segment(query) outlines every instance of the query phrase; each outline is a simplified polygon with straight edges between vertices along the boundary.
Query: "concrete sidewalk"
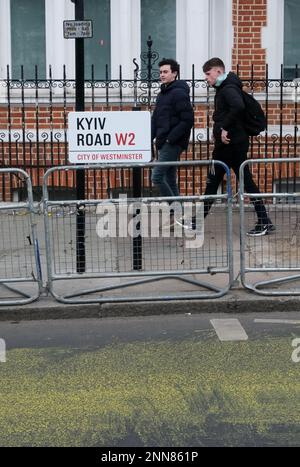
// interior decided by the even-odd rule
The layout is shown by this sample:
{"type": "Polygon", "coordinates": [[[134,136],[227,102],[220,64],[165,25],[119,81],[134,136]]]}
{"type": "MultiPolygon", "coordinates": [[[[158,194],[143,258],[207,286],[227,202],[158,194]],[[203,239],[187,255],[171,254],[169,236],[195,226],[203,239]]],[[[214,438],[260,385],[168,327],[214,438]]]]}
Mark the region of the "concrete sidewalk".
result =
{"type": "MultiPolygon", "coordinates": [[[[256,294],[242,287],[239,279],[240,261],[239,212],[233,212],[233,256],[234,282],[232,288],[226,295],[216,298],[192,298],[194,294],[210,292],[205,288],[173,278],[165,278],[143,284],[101,292],[101,296],[118,302],[75,304],[65,304],[57,301],[44,291],[38,300],[26,305],[0,306],[0,320],[45,319],[90,317],[125,316],[170,313],[227,312],[275,311],[298,311],[300,302],[296,295],[267,297],[256,294]],[[177,296],[187,296],[191,298],[178,300],[177,296]],[[140,297],[139,301],[131,302],[132,297],[140,297]],[[153,297],[153,300],[143,300],[146,296],[153,297]],[[175,298],[166,300],[172,296],[175,298]]],[[[157,254],[160,262],[153,264],[174,269],[181,268],[183,260],[191,270],[190,279],[211,283],[212,287],[225,288],[228,281],[228,275],[219,273],[193,274],[194,260],[201,266],[212,263],[215,267],[226,265],[226,244],[222,225],[225,225],[224,211],[216,207],[205,223],[205,242],[203,247],[187,252],[182,246],[181,240],[173,240],[172,246],[169,239],[156,239],[145,256],[150,263],[146,265],[151,272],[151,262],[157,254]]],[[[246,248],[247,262],[252,266],[270,266],[275,261],[283,261],[285,255],[293,246],[290,239],[291,231],[284,229],[284,218],[281,224],[276,224],[276,233],[260,238],[248,238],[246,248]],[[286,246],[279,259],[278,244],[286,246]]],[[[95,234],[94,224],[87,219],[87,252],[88,264],[104,264],[113,271],[127,266],[130,260],[132,239],[128,242],[102,243],[100,258],[98,250],[93,250],[92,245],[99,240],[95,234]]],[[[53,219],[52,239],[56,246],[54,262],[58,273],[67,271],[69,266],[74,269],[74,219],[62,222],[58,216],[53,219]]],[[[55,290],[58,295],[76,293],[78,290],[122,285],[129,278],[117,277],[85,278],[55,281],[55,290]]],[[[44,286],[46,281],[46,271],[43,217],[37,215],[37,229],[40,246],[44,286]]],[[[17,241],[18,247],[10,255],[12,273],[14,264],[19,265],[21,261],[28,261],[28,251],[24,260],[22,249],[17,241]]],[[[249,273],[249,281],[272,279],[277,273],[267,271],[263,273],[249,273]]],[[[37,289],[34,283],[21,283],[18,289],[33,295],[37,289]]],[[[0,286],[0,302],[17,295],[0,286]]],[[[256,220],[253,211],[249,210],[246,223],[252,227],[256,220]]],[[[26,229],[19,229],[23,238],[28,238],[26,229]]],[[[135,277],[130,279],[143,279],[137,272],[135,277]]],[[[284,271],[281,276],[292,274],[284,271]]],[[[32,256],[32,245],[27,245],[25,249],[30,247],[32,256]]],[[[93,292],[92,298],[100,296],[93,292]]],[[[20,221],[29,216],[20,216],[20,221]]],[[[8,231],[7,236],[13,236],[12,232],[8,231]]],[[[3,276],[5,272],[2,265],[1,271],[3,276]]],[[[290,282],[283,287],[290,288],[290,282]]]]}

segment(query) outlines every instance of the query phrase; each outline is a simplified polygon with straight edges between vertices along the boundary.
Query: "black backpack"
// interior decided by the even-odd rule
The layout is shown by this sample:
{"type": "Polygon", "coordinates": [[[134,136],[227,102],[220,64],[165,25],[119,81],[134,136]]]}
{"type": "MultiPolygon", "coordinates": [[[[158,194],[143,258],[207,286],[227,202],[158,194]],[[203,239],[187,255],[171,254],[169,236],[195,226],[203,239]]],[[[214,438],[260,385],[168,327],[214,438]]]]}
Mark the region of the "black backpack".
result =
{"type": "Polygon", "coordinates": [[[257,100],[250,94],[242,90],[242,95],[244,102],[246,108],[244,113],[243,126],[246,132],[250,136],[256,136],[260,134],[260,132],[264,131],[266,127],[266,118],[261,106],[257,100]]]}

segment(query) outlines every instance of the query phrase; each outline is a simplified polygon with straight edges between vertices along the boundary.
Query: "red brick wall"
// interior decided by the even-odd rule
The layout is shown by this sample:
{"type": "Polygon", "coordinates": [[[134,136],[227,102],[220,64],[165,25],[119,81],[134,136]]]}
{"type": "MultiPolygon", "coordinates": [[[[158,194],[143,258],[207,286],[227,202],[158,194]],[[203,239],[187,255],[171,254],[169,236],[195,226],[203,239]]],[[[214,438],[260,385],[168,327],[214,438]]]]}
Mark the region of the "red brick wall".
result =
{"type": "Polygon", "coordinates": [[[267,0],[233,0],[233,16],[234,38],[234,43],[232,53],[232,68],[234,71],[239,63],[239,68],[240,76],[247,78],[251,76],[251,70],[253,65],[254,76],[264,77],[265,73],[266,53],[261,44],[262,29],[267,23],[267,0]]]}
{"type": "MultiPolygon", "coordinates": [[[[30,105],[23,110],[21,106],[15,105],[11,107],[10,114],[12,142],[10,146],[6,143],[2,143],[0,134],[0,159],[3,165],[24,168],[31,175],[33,187],[42,186],[43,172],[54,165],[68,165],[68,149],[63,141],[56,141],[53,134],[51,144],[51,137],[41,138],[38,145],[35,141],[29,142],[15,142],[12,131],[22,129],[22,125],[25,120],[24,130],[31,130],[35,136],[37,119],[34,106],[30,105]]],[[[266,151],[264,138],[261,138],[261,144],[254,143],[250,152],[252,158],[293,156],[294,152],[294,146],[293,133],[290,138],[282,137],[280,142],[280,136],[273,137],[270,132],[266,151]]],[[[107,196],[107,187],[129,186],[129,171],[125,172],[121,178],[119,172],[112,173],[108,178],[107,171],[103,171],[102,175],[98,174],[94,180],[94,175],[91,171],[87,177],[87,185],[90,198],[107,196]]],[[[65,123],[64,108],[59,105],[51,108],[43,105],[38,110],[38,130],[63,129],[65,123]]],[[[270,101],[268,107],[269,125],[294,125],[295,121],[295,104],[285,101],[281,106],[278,101],[270,101]]],[[[194,170],[185,171],[180,180],[182,192],[190,192],[194,186],[198,192],[203,193],[205,187],[206,169],[201,174],[194,170]]],[[[195,108],[195,128],[206,128],[208,115],[211,128],[212,120],[213,103],[208,109],[206,104],[198,104],[195,108]]],[[[49,180],[49,184],[58,187],[74,188],[75,184],[74,172],[70,171],[68,173],[56,172],[49,180]]],[[[195,160],[208,160],[208,150],[212,151],[212,145],[208,146],[205,139],[200,143],[196,139],[195,146],[195,160]]],[[[0,127],[4,130],[9,128],[7,107],[0,107],[0,127]]],[[[119,110],[118,106],[108,108],[102,105],[97,105],[93,110],[119,110]]],[[[10,200],[9,189],[5,189],[5,199],[10,200]]],[[[12,188],[18,186],[18,179],[11,182],[12,188]]],[[[144,185],[148,186],[149,177],[146,173],[144,185]]],[[[192,159],[193,155],[190,147],[187,158],[192,159]]],[[[268,178],[267,185],[271,189],[272,180],[268,178]]],[[[130,110],[131,106],[124,106],[123,110],[130,110]]],[[[68,106],[67,112],[72,111],[74,107],[68,106]]],[[[91,111],[91,106],[86,108],[91,111]]],[[[234,176],[232,180],[235,186],[234,176]]]]}

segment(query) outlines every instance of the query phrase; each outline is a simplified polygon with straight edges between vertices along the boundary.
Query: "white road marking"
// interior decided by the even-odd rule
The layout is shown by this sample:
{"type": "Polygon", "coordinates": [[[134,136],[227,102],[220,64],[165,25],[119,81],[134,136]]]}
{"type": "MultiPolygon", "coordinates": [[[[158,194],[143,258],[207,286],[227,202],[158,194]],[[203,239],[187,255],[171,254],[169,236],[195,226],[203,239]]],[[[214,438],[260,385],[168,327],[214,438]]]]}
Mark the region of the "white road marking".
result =
{"type": "Polygon", "coordinates": [[[6,362],[6,347],[5,340],[1,338],[0,339],[0,362],[6,362]]]}
{"type": "Polygon", "coordinates": [[[221,341],[233,341],[248,340],[248,336],[240,323],[238,319],[212,319],[210,321],[215,330],[218,337],[221,341]]]}
{"type": "Polygon", "coordinates": [[[288,324],[300,324],[300,320],[286,319],[254,319],[254,322],[259,323],[263,323],[288,324]]]}

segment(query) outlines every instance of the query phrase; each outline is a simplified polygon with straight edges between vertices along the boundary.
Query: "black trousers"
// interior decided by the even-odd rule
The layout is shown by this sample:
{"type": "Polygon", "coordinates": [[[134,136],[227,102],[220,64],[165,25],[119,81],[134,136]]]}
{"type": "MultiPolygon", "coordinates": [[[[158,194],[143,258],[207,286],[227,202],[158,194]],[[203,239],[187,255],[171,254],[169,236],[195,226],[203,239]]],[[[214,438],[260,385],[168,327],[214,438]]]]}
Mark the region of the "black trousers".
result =
{"type": "MultiPolygon", "coordinates": [[[[230,168],[232,168],[238,180],[239,178],[239,169],[241,165],[247,158],[247,154],[249,146],[249,140],[237,144],[221,145],[215,146],[213,153],[213,159],[222,161],[230,168]]],[[[216,164],[214,173],[209,172],[206,186],[205,195],[211,195],[216,194],[219,186],[225,174],[224,168],[216,164]]],[[[262,199],[251,198],[251,202],[253,203],[257,216],[259,222],[263,224],[268,223],[268,216],[262,199]]],[[[253,179],[253,178],[248,166],[246,166],[244,170],[244,183],[245,191],[249,193],[259,193],[259,190],[253,179]]],[[[213,200],[207,200],[204,204],[204,216],[206,217],[213,203],[213,200]]]]}

